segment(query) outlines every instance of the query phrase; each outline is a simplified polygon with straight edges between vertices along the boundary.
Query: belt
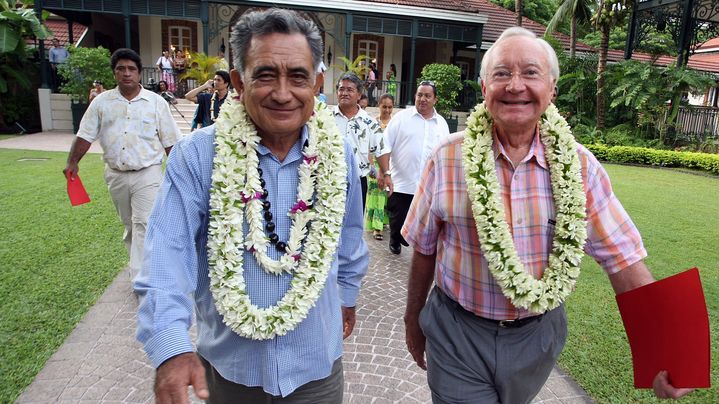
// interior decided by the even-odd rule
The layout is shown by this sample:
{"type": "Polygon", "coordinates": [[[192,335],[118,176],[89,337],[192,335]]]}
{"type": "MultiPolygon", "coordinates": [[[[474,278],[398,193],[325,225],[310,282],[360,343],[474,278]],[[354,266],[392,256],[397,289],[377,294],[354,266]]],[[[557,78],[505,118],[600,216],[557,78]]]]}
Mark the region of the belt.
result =
{"type": "Polygon", "coordinates": [[[449,305],[454,307],[458,311],[466,313],[483,322],[502,328],[519,328],[537,321],[543,317],[544,313],[534,316],[517,319],[500,320],[487,318],[479,316],[473,312],[469,311],[460,304],[450,297],[438,287],[435,286],[439,296],[449,305]]]}

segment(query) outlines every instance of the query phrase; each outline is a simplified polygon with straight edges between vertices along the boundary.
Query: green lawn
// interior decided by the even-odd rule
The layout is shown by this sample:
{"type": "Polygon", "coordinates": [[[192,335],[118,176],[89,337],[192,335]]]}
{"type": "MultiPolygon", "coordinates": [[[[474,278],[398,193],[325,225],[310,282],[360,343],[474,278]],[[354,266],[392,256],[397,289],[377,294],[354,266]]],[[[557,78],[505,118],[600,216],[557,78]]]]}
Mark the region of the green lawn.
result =
{"type": "MultiPolygon", "coordinates": [[[[122,227],[116,215],[102,178],[102,163],[98,155],[87,155],[81,164],[81,176],[93,202],[72,209],[68,201],[61,172],[66,158],[66,153],[0,150],[0,208],[6,214],[0,224],[0,297],[0,402],[12,402],[30,382],[126,262],[127,258],[121,239],[122,227]],[[19,161],[24,158],[48,159],[19,161]]],[[[683,401],[700,403],[719,402],[718,386],[719,284],[719,247],[719,179],[698,176],[666,170],[607,165],[616,191],[642,233],[649,253],[648,264],[659,279],[693,266],[700,268],[711,320],[713,340],[713,389],[696,392],[683,401]]],[[[570,320],[570,337],[560,362],[599,403],[651,402],[651,393],[632,388],[631,357],[609,282],[596,264],[586,258],[577,289],[567,303],[570,320]]]]}
{"type": "Polygon", "coordinates": [[[103,165],[98,154],[88,154],[81,164],[80,174],[93,202],[73,208],[69,202],[62,173],[67,153],[9,150],[0,150],[0,211],[5,212],[0,223],[0,297],[0,402],[12,402],[31,381],[87,311],[126,263],[127,255],[121,240],[122,227],[112,205],[102,177],[103,165]]]}
{"type": "MultiPolygon", "coordinates": [[[[648,254],[647,264],[657,278],[663,278],[695,266],[699,268],[709,312],[712,341],[712,389],[695,392],[682,401],[696,403],[719,403],[719,342],[719,218],[719,178],[710,178],[667,170],[611,165],[605,165],[612,180],[615,192],[641,231],[648,254]]],[[[591,258],[586,256],[576,291],[567,302],[570,330],[570,338],[559,362],[597,401],[602,403],[653,402],[651,390],[634,390],[633,385],[631,355],[611,287],[604,272],[591,258]]]]}

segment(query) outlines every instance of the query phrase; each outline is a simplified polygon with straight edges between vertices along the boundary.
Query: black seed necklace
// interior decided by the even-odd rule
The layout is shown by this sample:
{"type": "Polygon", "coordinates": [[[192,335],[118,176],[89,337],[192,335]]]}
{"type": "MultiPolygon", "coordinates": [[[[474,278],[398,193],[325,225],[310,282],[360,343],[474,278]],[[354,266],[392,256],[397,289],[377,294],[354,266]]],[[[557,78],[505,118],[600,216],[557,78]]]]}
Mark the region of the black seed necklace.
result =
{"type": "Polygon", "coordinates": [[[262,177],[263,171],[258,166],[257,170],[260,177],[260,184],[262,188],[262,192],[261,197],[263,209],[263,215],[266,222],[265,229],[269,234],[268,236],[270,243],[274,245],[277,250],[282,253],[286,253],[287,247],[286,242],[280,241],[278,236],[275,232],[276,226],[273,220],[273,216],[270,210],[271,208],[271,203],[268,199],[269,194],[265,186],[266,182],[262,177]]]}

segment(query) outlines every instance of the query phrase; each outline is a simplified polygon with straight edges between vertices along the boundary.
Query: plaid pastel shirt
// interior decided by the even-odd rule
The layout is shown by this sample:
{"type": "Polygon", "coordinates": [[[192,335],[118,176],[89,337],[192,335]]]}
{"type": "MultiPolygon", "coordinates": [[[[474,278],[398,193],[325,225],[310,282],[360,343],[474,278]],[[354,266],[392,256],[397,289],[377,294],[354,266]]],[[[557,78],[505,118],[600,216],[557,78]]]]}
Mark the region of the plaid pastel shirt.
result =
{"type": "MultiPolygon", "coordinates": [[[[401,233],[417,252],[426,255],[436,254],[435,279],[437,286],[466,309],[482,317],[493,319],[516,319],[536,315],[523,309],[515,308],[504,295],[488,269],[488,264],[481,251],[467,190],[462,162],[462,144],[465,134],[461,132],[442,139],[427,164],[401,233]]],[[[515,168],[495,135],[495,163],[506,215],[517,251],[527,271],[537,278],[541,277],[547,265],[554,234],[555,212],[548,164],[545,158],[544,148],[537,133],[528,154],[515,168]]],[[[606,171],[591,153],[581,145],[577,146],[587,200],[587,226],[588,237],[584,250],[596,260],[609,275],[645,258],[646,254],[639,232],[614,194],[606,171]]]]}

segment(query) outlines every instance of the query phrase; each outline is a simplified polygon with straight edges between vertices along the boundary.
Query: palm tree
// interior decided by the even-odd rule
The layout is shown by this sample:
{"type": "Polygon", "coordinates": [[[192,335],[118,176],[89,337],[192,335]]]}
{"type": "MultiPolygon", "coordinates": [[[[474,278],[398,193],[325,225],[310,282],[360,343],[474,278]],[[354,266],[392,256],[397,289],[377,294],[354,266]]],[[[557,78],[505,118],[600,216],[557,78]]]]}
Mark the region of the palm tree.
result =
{"type": "Polygon", "coordinates": [[[625,16],[631,9],[635,0],[600,0],[595,13],[592,18],[595,28],[599,30],[601,34],[601,38],[597,70],[596,120],[596,126],[598,130],[603,130],[605,127],[606,110],[605,112],[605,76],[609,43],[609,38],[611,29],[619,24],[623,21],[625,16]]]}
{"type": "Polygon", "coordinates": [[[577,37],[577,25],[586,23],[591,20],[592,12],[590,7],[595,3],[591,0],[562,0],[558,8],[552,18],[549,22],[544,34],[550,34],[556,31],[559,24],[571,18],[570,33],[570,56],[575,58],[577,37]]]}
{"type": "Polygon", "coordinates": [[[515,0],[515,11],[517,15],[516,20],[516,25],[518,26],[522,26],[522,12],[523,4],[522,0],[515,0]]]}

